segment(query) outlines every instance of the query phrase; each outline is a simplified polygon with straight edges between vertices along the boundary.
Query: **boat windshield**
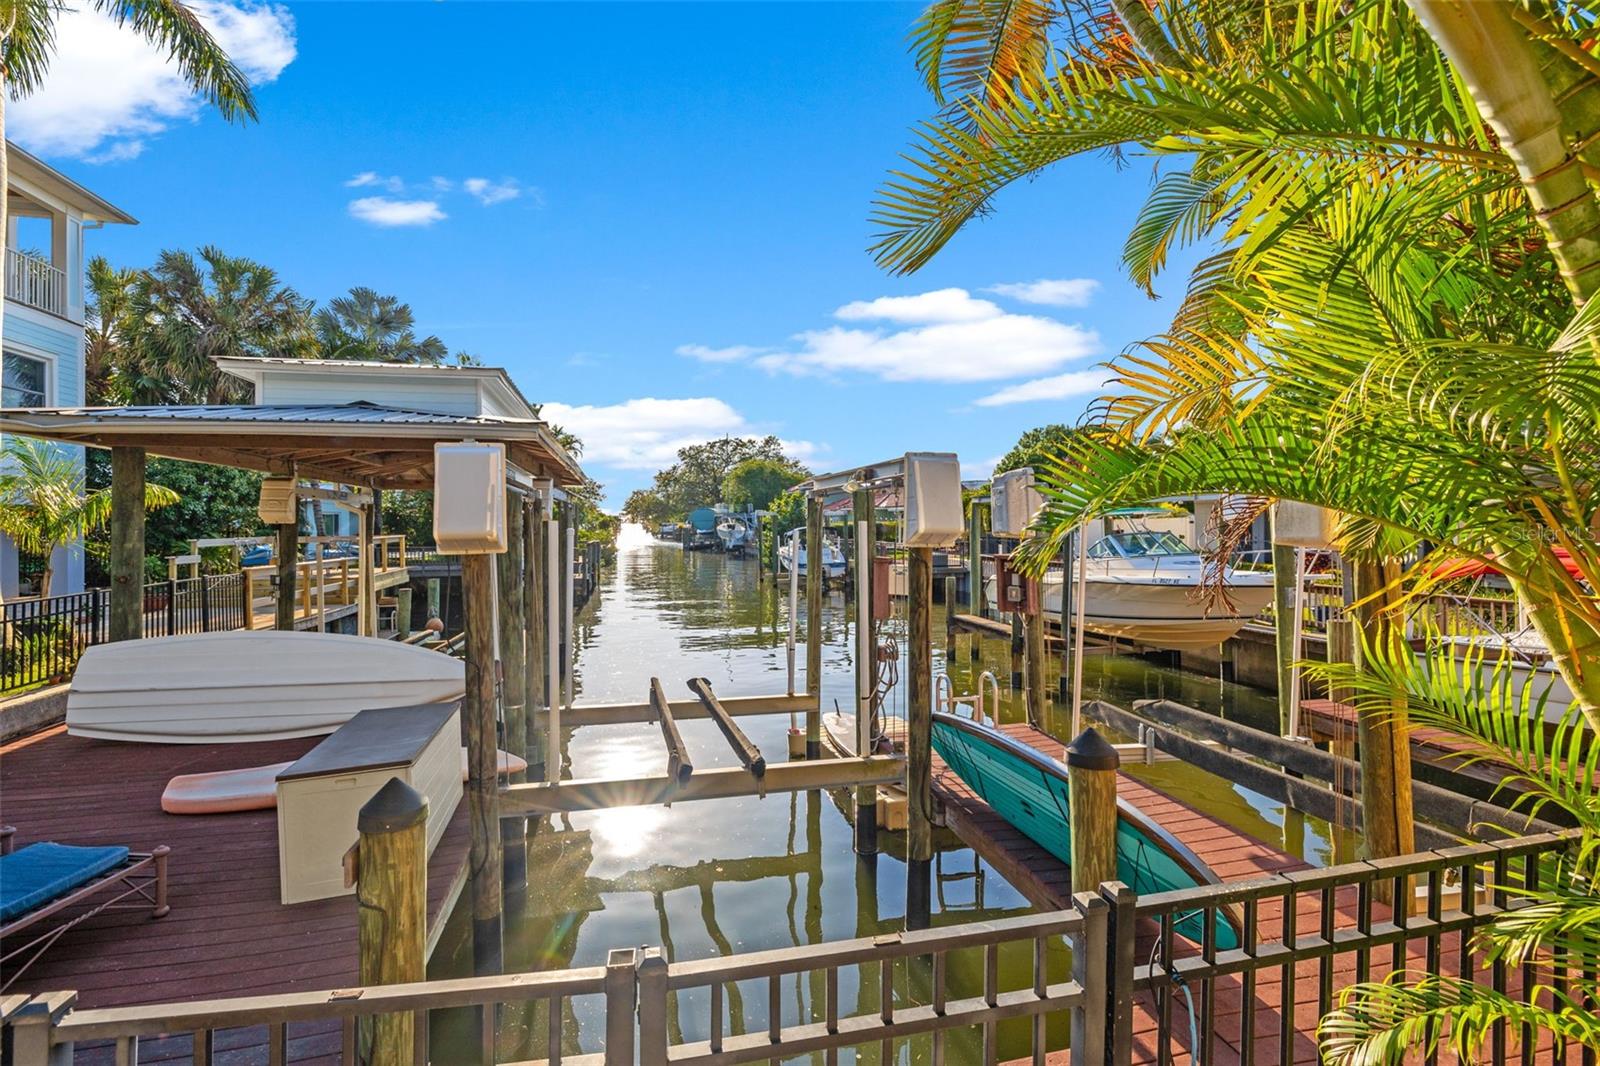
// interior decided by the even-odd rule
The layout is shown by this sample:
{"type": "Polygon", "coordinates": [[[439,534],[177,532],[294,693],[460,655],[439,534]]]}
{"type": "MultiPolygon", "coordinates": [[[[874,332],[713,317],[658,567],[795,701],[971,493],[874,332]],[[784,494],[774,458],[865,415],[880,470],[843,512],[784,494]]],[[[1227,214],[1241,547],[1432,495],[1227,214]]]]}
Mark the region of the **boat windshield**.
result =
{"type": "Polygon", "coordinates": [[[1087,553],[1090,558],[1128,558],[1158,556],[1192,556],[1198,553],[1170,531],[1138,531],[1114,534],[1103,538],[1091,547],[1087,553]]]}

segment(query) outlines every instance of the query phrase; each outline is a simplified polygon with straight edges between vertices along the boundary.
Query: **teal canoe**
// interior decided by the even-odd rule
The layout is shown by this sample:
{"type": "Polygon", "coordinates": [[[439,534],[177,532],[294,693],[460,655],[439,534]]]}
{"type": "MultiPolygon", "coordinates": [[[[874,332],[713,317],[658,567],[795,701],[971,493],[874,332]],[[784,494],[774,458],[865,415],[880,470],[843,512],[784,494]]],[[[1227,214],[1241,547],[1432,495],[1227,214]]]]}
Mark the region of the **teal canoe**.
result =
{"type": "MultiPolygon", "coordinates": [[[[934,750],[967,785],[1011,824],[1063,862],[1071,863],[1067,766],[993,729],[942,711],[933,714],[932,741],[934,750]]],[[[1141,895],[1218,883],[1218,878],[1201,859],[1129,801],[1118,798],[1120,819],[1117,837],[1117,877],[1141,895]]],[[[1241,942],[1235,914],[1223,907],[1213,928],[1218,950],[1236,949],[1241,942]]],[[[1175,932],[1199,944],[1204,934],[1204,916],[1199,912],[1182,916],[1174,925],[1175,932]]]]}

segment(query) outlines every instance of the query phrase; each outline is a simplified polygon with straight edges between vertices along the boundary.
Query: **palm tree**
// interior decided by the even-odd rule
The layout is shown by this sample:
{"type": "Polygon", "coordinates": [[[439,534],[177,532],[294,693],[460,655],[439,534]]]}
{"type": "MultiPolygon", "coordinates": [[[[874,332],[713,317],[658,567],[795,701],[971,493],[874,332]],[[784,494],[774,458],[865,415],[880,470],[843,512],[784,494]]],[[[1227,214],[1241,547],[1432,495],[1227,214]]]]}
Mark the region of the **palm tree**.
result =
{"type": "MultiPolygon", "coordinates": [[[[192,89],[206,98],[228,120],[257,118],[248,80],[221,49],[190,6],[178,0],[89,0],[89,5],[168,54],[192,89]]],[[[8,153],[5,137],[5,106],[7,95],[16,100],[31,94],[42,83],[54,53],[56,18],[68,7],[63,0],[0,0],[0,190],[8,189],[8,153]]],[[[0,234],[7,230],[7,199],[0,194],[0,234]]],[[[0,331],[3,331],[3,309],[0,309],[0,331]]]]}
{"type": "MultiPolygon", "coordinates": [[[[112,503],[109,488],[86,492],[83,472],[76,458],[54,446],[31,438],[10,437],[2,450],[6,465],[0,475],[0,532],[9,537],[19,549],[45,558],[40,590],[41,599],[50,596],[53,575],[52,554],[57,547],[85,537],[109,523],[112,503]]],[[[158,484],[146,483],[145,509],[153,510],[176,503],[179,498],[174,491],[158,484]]]]}
{"type": "Polygon", "coordinates": [[[138,370],[121,384],[131,402],[231,403],[248,399],[247,385],[220,373],[213,360],[219,357],[297,357],[315,354],[315,342],[311,329],[311,302],[281,283],[275,270],[248,258],[231,256],[212,246],[204,246],[196,257],[184,251],[164,250],[153,268],[137,275],[128,312],[134,324],[134,358],[127,361],[138,370]]]}
{"type": "Polygon", "coordinates": [[[440,365],[450,353],[443,341],[434,335],[418,339],[414,332],[415,320],[411,307],[394,296],[381,294],[370,288],[357,286],[351,289],[348,295],[334,298],[315,313],[316,334],[325,358],[385,361],[440,365]]]}

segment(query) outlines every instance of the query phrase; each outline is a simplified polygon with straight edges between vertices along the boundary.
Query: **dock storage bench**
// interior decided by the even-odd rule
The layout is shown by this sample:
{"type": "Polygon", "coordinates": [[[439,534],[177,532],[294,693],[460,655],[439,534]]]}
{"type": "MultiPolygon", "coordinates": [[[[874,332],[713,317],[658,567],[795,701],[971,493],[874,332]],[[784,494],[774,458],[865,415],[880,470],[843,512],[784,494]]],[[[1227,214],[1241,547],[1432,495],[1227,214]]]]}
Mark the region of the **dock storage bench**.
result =
{"type": "Polygon", "coordinates": [[[281,902],[291,904],[351,893],[344,883],[343,856],[357,839],[357,812],[392,777],[399,777],[428,799],[427,850],[431,856],[461,799],[459,704],[449,704],[364,710],[276,777],[281,902]]]}

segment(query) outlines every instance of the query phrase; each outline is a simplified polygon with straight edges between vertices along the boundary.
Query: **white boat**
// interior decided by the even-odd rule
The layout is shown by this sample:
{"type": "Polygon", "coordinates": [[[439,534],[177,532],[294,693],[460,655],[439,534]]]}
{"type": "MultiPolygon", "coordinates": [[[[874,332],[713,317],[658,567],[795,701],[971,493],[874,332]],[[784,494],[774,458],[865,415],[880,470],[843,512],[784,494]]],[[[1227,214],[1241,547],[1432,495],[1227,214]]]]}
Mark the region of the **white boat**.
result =
{"type": "Polygon", "coordinates": [[[1449,649],[1456,676],[1470,664],[1481,684],[1501,688],[1508,700],[1519,701],[1526,696],[1530,709],[1542,705],[1544,721],[1557,724],[1569,713],[1574,697],[1570,687],[1555,665],[1548,647],[1538,634],[1530,628],[1515,634],[1488,634],[1444,637],[1440,643],[1449,649]]]}
{"type": "MultiPolygon", "coordinates": [[[[786,534],[778,550],[778,564],[781,572],[787,573],[793,560],[798,556],[798,567],[801,577],[807,573],[807,550],[805,541],[806,533],[805,528],[797,528],[786,534]]],[[[825,533],[823,547],[823,565],[825,577],[840,578],[846,573],[846,561],[835,537],[825,533]]]]}
{"type": "Polygon", "coordinates": [[[724,552],[738,552],[744,550],[753,543],[753,531],[743,518],[731,515],[724,515],[717,520],[716,533],[724,552]]]}
{"type": "Polygon", "coordinates": [[[360,710],[438,702],[460,698],[465,688],[464,663],[445,654],[394,641],[346,635],[277,631],[242,631],[128,641],[92,646],[81,657],[68,693],[67,724],[69,734],[97,739],[167,743],[205,743],[274,740],[331,733],[360,710]]]}
{"type": "MultiPolygon", "coordinates": [[[[1227,640],[1271,603],[1272,574],[1228,568],[1224,577],[1231,606],[1209,602],[1199,592],[1206,568],[1202,556],[1171,532],[1136,531],[1112,534],[1095,542],[1086,552],[1084,617],[1086,630],[1162,648],[1197,649],[1212,647],[1227,640]]],[[[1059,618],[1062,602],[1063,571],[1053,570],[1043,579],[1041,607],[1047,617],[1059,618]]],[[[985,577],[985,596],[992,609],[996,603],[993,576],[985,577]]]]}

